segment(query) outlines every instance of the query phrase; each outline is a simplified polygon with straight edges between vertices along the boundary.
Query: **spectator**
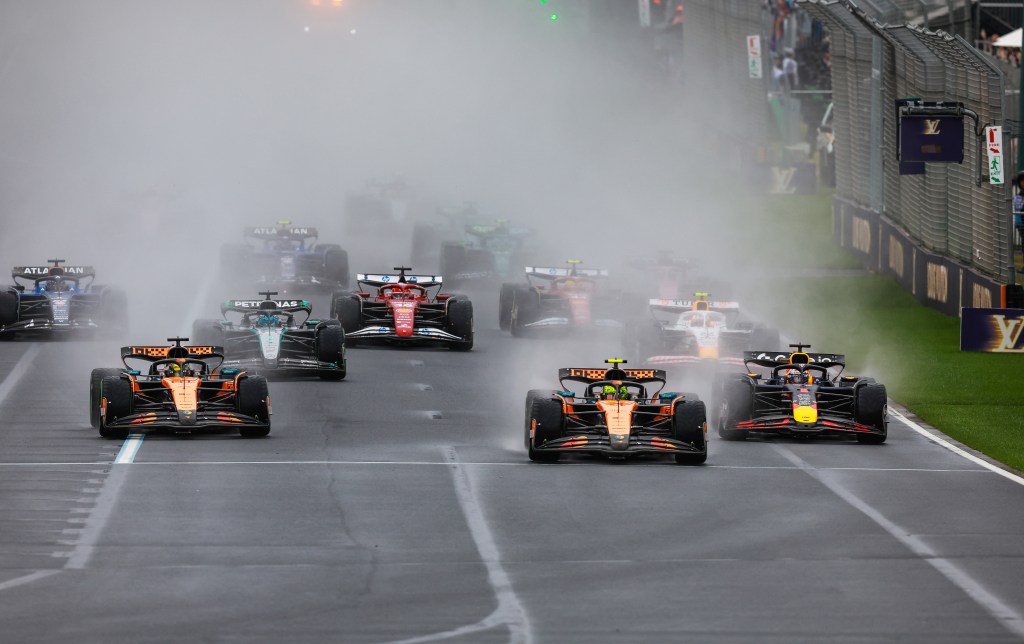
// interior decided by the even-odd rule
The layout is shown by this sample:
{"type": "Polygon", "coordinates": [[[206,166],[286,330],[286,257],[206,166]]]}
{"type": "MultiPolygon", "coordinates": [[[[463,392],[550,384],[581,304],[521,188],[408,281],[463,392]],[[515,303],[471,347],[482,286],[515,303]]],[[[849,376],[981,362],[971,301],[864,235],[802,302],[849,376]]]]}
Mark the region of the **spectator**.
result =
{"type": "Polygon", "coordinates": [[[799,89],[800,85],[799,78],[799,67],[795,57],[793,49],[786,48],[782,62],[782,69],[786,79],[786,84],[790,90],[799,89]]]}
{"type": "Polygon", "coordinates": [[[771,73],[772,87],[772,91],[776,93],[788,93],[789,89],[786,82],[786,76],[784,71],[782,58],[777,55],[773,56],[773,64],[771,73]]]}
{"type": "Polygon", "coordinates": [[[1017,239],[1018,245],[1024,253],[1024,171],[1017,174],[1014,184],[1015,188],[1015,193],[1013,197],[1013,209],[1014,225],[1017,232],[1017,239]]]}

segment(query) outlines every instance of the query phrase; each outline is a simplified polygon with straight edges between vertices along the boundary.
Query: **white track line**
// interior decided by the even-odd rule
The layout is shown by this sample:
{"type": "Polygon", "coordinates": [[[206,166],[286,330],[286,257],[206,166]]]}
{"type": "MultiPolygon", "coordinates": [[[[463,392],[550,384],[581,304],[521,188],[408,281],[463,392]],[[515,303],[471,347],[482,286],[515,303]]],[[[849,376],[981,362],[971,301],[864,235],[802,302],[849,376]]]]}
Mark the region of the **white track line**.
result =
{"type": "Polygon", "coordinates": [[[850,505],[868,517],[894,538],[927,563],[960,589],[1012,633],[1024,639],[1024,617],[1013,608],[987,589],[967,572],[948,559],[942,557],[920,537],[885,517],[882,513],[838,483],[820,475],[820,471],[810,465],[786,447],[779,445],[772,445],[775,450],[850,505]]]}
{"type": "MultiPolygon", "coordinates": [[[[351,465],[394,466],[450,466],[449,462],[421,461],[365,461],[335,460],[297,461],[150,461],[131,464],[139,466],[220,466],[243,465],[281,465],[314,466],[332,465],[345,466],[351,465]]],[[[991,474],[989,470],[969,468],[953,468],[819,467],[823,471],[905,472],[922,473],[950,473],[991,474]]],[[[9,467],[36,467],[73,466],[78,467],[106,465],[100,462],[0,462],[0,468],[9,467]]],[[[704,465],[701,469],[760,470],[797,470],[802,468],[786,465],[704,465]]],[[[539,467],[533,463],[510,462],[461,462],[460,465],[466,467],[489,467],[493,466],[514,467],[539,467]]],[[[656,467],[673,470],[680,470],[675,463],[630,463],[629,468],[656,467]]],[[[601,462],[582,461],[560,463],[558,467],[602,467],[601,462]]]]}
{"type": "Polygon", "coordinates": [[[41,350],[42,344],[35,343],[25,352],[8,374],[0,385],[0,404],[2,404],[10,395],[20,380],[30,368],[33,361],[41,350]]]}
{"type": "Polygon", "coordinates": [[[456,638],[504,626],[510,630],[509,642],[516,644],[528,644],[532,639],[528,617],[501,563],[501,556],[484,514],[473,493],[470,479],[462,464],[458,462],[454,448],[446,452],[446,465],[450,467],[457,498],[482,561],[487,569],[488,579],[498,602],[497,608],[481,621],[451,630],[398,641],[390,644],[414,644],[456,638]]]}
{"type": "Polygon", "coordinates": [[[144,439],[144,434],[130,434],[125,441],[113,462],[115,464],[132,464],[140,448],[144,439]]]}
{"type": "Polygon", "coordinates": [[[61,569],[53,569],[49,570],[41,570],[0,583],[0,591],[2,591],[22,585],[31,583],[44,578],[60,573],[61,569]]]}
{"type": "Polygon", "coordinates": [[[988,470],[1020,485],[1024,485],[1024,478],[995,465],[953,444],[947,440],[930,432],[894,409],[890,406],[889,413],[897,417],[902,423],[931,441],[974,463],[983,467],[988,470]]]}
{"type": "Polygon", "coordinates": [[[114,465],[106,479],[85,524],[83,529],[64,567],[67,570],[83,569],[88,563],[105,525],[112,513],[121,489],[130,468],[114,465]]]}

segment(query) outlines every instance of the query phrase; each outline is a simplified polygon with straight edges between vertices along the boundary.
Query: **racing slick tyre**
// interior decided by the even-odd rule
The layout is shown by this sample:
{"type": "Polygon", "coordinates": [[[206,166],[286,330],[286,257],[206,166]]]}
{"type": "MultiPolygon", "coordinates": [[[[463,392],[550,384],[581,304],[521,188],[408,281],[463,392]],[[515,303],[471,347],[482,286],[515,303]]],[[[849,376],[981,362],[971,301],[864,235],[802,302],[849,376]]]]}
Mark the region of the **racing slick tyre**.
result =
{"type": "Polygon", "coordinates": [[[318,361],[323,362],[333,363],[339,366],[340,370],[319,370],[318,375],[321,380],[340,381],[346,377],[347,369],[345,357],[345,339],[344,330],[339,321],[335,320],[327,320],[318,324],[316,332],[316,356],[318,361]]]}
{"type": "Polygon", "coordinates": [[[121,368],[97,368],[92,370],[90,378],[90,424],[95,429],[100,428],[101,383],[103,379],[109,376],[115,376],[119,377],[122,372],[121,368]]]}
{"type": "Polygon", "coordinates": [[[17,292],[12,290],[0,291],[0,327],[9,325],[18,321],[19,315],[19,298],[17,292]]]}
{"type": "Polygon", "coordinates": [[[530,460],[536,462],[557,462],[562,454],[557,451],[544,451],[535,449],[535,445],[541,445],[545,442],[562,437],[564,422],[562,406],[560,402],[552,398],[550,392],[545,390],[530,390],[526,398],[525,421],[525,442],[530,460]],[[535,430],[531,438],[531,429],[535,430]]]}
{"type": "Polygon", "coordinates": [[[538,315],[539,307],[539,300],[537,295],[532,289],[521,287],[515,291],[510,318],[510,328],[511,334],[515,337],[524,337],[528,332],[526,325],[534,321],[538,315]]]}
{"type": "Polygon", "coordinates": [[[268,386],[266,378],[258,375],[247,375],[239,380],[236,395],[236,406],[238,413],[255,417],[267,425],[263,427],[239,427],[242,438],[254,438],[267,436],[270,432],[270,416],[268,386]]]}
{"type": "Polygon", "coordinates": [[[781,340],[778,330],[764,327],[752,329],[748,349],[760,351],[767,350],[771,351],[778,350],[781,346],[781,340]]]}
{"type": "Polygon", "coordinates": [[[887,394],[885,386],[880,384],[870,383],[861,386],[856,390],[855,418],[858,423],[871,426],[880,432],[879,434],[857,433],[858,442],[866,444],[883,444],[887,438],[887,394]]]}
{"type": "Polygon", "coordinates": [[[504,331],[509,330],[510,326],[513,302],[516,290],[518,285],[510,283],[502,283],[499,296],[499,328],[504,331]]]}
{"type": "Polygon", "coordinates": [[[676,403],[672,423],[672,436],[675,440],[692,445],[700,451],[696,453],[675,453],[675,463],[686,465],[700,465],[707,461],[707,444],[706,435],[707,419],[705,403],[692,394],[684,394],[686,401],[676,403]]]}
{"type": "Polygon", "coordinates": [[[219,320],[213,319],[198,319],[193,324],[190,340],[194,345],[213,346],[220,346],[223,342],[223,335],[219,324],[219,320]]]}
{"type": "Polygon", "coordinates": [[[468,351],[472,349],[474,344],[474,322],[472,302],[467,299],[457,299],[453,301],[450,300],[447,309],[447,324],[449,332],[462,338],[462,341],[451,341],[448,345],[451,350],[458,351],[468,351]]]}
{"type": "Polygon", "coordinates": [[[750,419],[752,412],[752,406],[753,398],[750,384],[744,380],[737,379],[725,381],[722,391],[722,399],[718,422],[718,435],[722,440],[738,441],[745,440],[749,434],[749,430],[736,428],[736,423],[750,419]]]}
{"type": "Polygon", "coordinates": [[[328,281],[333,281],[335,286],[347,287],[350,279],[348,253],[336,244],[319,244],[313,247],[313,251],[319,253],[323,252],[323,267],[324,275],[328,281]]]}
{"type": "MultiPolygon", "coordinates": [[[[106,420],[114,420],[131,415],[133,411],[133,393],[131,383],[125,378],[118,375],[109,375],[100,379],[100,398],[106,400],[106,420]]],[[[129,436],[129,429],[125,427],[108,428],[101,418],[98,427],[99,433],[102,438],[124,440],[129,436]]]]}
{"type": "Polygon", "coordinates": [[[441,275],[452,282],[456,281],[459,274],[465,272],[466,268],[466,250],[465,246],[457,242],[444,242],[441,250],[440,267],[441,275]]]}
{"type": "Polygon", "coordinates": [[[332,296],[331,311],[331,317],[335,319],[339,320],[346,334],[354,332],[360,328],[361,320],[361,312],[362,306],[358,295],[346,292],[337,292],[332,296]]]}

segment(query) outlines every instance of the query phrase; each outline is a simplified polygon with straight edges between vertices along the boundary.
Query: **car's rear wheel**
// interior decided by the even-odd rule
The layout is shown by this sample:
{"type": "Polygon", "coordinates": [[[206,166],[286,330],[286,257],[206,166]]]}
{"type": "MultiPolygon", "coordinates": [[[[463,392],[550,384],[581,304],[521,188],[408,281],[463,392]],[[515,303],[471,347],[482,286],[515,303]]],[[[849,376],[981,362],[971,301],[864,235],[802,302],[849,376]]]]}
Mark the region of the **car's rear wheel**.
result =
{"type": "Polygon", "coordinates": [[[553,462],[558,461],[561,455],[559,451],[546,451],[535,449],[535,446],[541,446],[547,441],[559,438],[563,435],[564,422],[562,405],[559,401],[551,397],[551,392],[543,390],[530,390],[526,398],[525,431],[525,439],[528,455],[531,461],[540,462],[553,462]],[[534,434],[531,439],[531,428],[534,434]]]}
{"type": "Polygon", "coordinates": [[[4,291],[0,291],[0,326],[6,326],[17,322],[19,318],[19,298],[17,292],[9,290],[4,291]]]}
{"type": "Polygon", "coordinates": [[[699,451],[694,453],[680,453],[675,455],[675,460],[678,464],[693,465],[703,464],[707,458],[707,447],[706,432],[707,420],[705,403],[692,394],[684,394],[684,401],[676,403],[672,423],[672,435],[675,440],[689,444],[699,451]]]}
{"type": "Polygon", "coordinates": [[[336,364],[340,369],[324,369],[317,371],[321,380],[340,381],[346,377],[347,369],[345,354],[345,339],[344,330],[339,321],[335,320],[330,320],[319,323],[316,333],[316,355],[318,361],[336,364]]]}
{"type": "Polygon", "coordinates": [[[90,425],[97,430],[100,426],[101,390],[102,380],[108,376],[119,377],[122,372],[120,368],[97,368],[92,370],[90,377],[90,386],[89,390],[90,396],[90,425]]]}
{"type": "Polygon", "coordinates": [[[350,280],[348,251],[343,250],[339,245],[333,244],[318,245],[314,250],[319,250],[323,252],[323,264],[325,277],[330,281],[334,282],[333,286],[338,286],[347,287],[350,280]]]}
{"type": "Polygon", "coordinates": [[[750,384],[745,380],[736,379],[725,382],[722,391],[722,399],[719,413],[718,436],[724,440],[737,441],[745,440],[749,434],[748,430],[735,427],[738,422],[751,419],[753,398],[750,384]]]}
{"type": "Polygon", "coordinates": [[[449,332],[462,338],[460,341],[453,341],[449,342],[449,348],[456,351],[468,351],[472,349],[474,344],[474,322],[472,301],[460,299],[448,304],[448,328],[449,332]]]}
{"type": "Polygon", "coordinates": [[[860,386],[856,391],[855,414],[857,422],[875,428],[879,433],[875,434],[857,433],[857,441],[866,444],[883,444],[887,438],[887,394],[885,386],[881,384],[871,383],[860,386]]]}
{"type": "Polygon", "coordinates": [[[510,328],[511,334],[515,337],[524,337],[528,332],[526,325],[536,320],[539,309],[539,302],[537,294],[530,288],[521,287],[515,291],[510,319],[510,328]]]}
{"type": "Polygon", "coordinates": [[[499,328],[504,331],[509,330],[511,322],[512,309],[515,292],[519,285],[508,283],[502,283],[499,296],[499,328]]]}
{"type": "Polygon", "coordinates": [[[332,296],[331,313],[332,317],[339,320],[346,334],[353,333],[359,329],[361,322],[361,312],[362,306],[358,295],[346,292],[337,292],[332,296]]]}
{"type": "Polygon", "coordinates": [[[239,427],[241,436],[246,438],[265,437],[270,433],[270,417],[268,385],[265,377],[257,375],[247,375],[239,379],[236,394],[236,410],[243,415],[254,417],[266,425],[262,427],[239,427]]]}
{"type": "Polygon", "coordinates": [[[124,440],[129,434],[128,428],[122,427],[109,427],[105,424],[129,416],[133,413],[134,398],[131,383],[127,378],[117,375],[109,375],[100,380],[100,397],[106,401],[106,411],[105,418],[101,418],[98,429],[100,434],[103,438],[124,440]]]}

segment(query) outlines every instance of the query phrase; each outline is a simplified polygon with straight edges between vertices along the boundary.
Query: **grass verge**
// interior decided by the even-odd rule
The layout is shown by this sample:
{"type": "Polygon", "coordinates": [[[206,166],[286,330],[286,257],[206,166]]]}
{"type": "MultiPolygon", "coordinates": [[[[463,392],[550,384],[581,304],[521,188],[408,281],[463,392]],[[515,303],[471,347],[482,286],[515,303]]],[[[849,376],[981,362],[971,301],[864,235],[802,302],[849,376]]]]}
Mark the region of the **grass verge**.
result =
{"type": "Polygon", "coordinates": [[[785,296],[766,297],[758,306],[787,333],[823,351],[847,354],[851,373],[871,374],[887,386],[889,395],[929,423],[955,439],[1019,470],[1024,470],[1024,362],[1024,355],[959,352],[959,321],[924,306],[889,277],[870,274],[860,276],[828,275],[829,269],[846,268],[854,258],[831,242],[821,243],[821,230],[831,231],[831,216],[821,197],[784,197],[772,206],[784,211],[774,227],[766,228],[760,243],[782,249],[798,235],[806,235],[820,241],[809,246],[804,260],[824,270],[819,277],[791,277],[785,287],[785,296]]]}

